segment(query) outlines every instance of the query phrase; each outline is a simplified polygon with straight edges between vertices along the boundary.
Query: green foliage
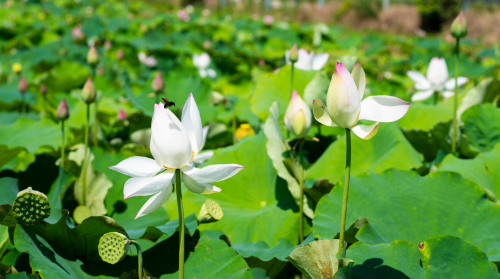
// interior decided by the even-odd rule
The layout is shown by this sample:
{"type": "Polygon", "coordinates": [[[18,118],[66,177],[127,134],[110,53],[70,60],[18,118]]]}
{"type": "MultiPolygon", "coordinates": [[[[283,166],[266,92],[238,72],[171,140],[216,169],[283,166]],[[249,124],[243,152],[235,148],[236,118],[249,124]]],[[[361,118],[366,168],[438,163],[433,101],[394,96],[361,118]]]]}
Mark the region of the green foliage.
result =
{"type": "Polygon", "coordinates": [[[477,105],[468,109],[462,114],[463,128],[464,132],[472,146],[475,149],[482,152],[492,150],[495,145],[500,142],[500,109],[490,104],[486,104],[482,105],[477,105]]]}

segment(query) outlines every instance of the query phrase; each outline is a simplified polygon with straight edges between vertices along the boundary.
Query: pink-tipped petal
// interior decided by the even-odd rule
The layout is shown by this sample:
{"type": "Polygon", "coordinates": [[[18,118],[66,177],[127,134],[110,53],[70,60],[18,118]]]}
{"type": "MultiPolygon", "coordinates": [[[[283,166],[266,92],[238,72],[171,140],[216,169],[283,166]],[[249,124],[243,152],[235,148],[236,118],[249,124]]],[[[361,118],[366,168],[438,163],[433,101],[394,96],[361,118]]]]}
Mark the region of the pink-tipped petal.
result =
{"type": "Polygon", "coordinates": [[[149,177],[153,176],[162,170],[155,161],[149,158],[137,156],[133,156],[122,161],[116,165],[108,168],[132,177],[149,177]]]}
{"type": "Polygon", "coordinates": [[[366,76],[364,70],[360,64],[356,62],[351,73],[359,93],[359,97],[361,101],[362,99],[365,91],[366,85],[366,76]]]}
{"type": "Polygon", "coordinates": [[[124,194],[124,200],[134,196],[148,196],[156,193],[160,191],[166,187],[171,181],[176,171],[172,170],[170,171],[166,171],[153,177],[141,178],[132,178],[126,181],[123,192],[124,194]]]}
{"type": "Polygon", "coordinates": [[[168,199],[172,193],[173,185],[169,184],[167,187],[154,195],[145,203],[138,213],[134,220],[145,215],[150,213],[157,209],[168,200],[168,199]]]}
{"type": "Polygon", "coordinates": [[[389,96],[373,96],[371,97],[366,97],[361,104],[361,111],[358,119],[361,119],[382,122],[391,122],[396,121],[403,117],[407,112],[410,106],[410,103],[395,97],[389,96]]]}
{"type": "Polygon", "coordinates": [[[318,100],[313,100],[313,113],[316,120],[320,123],[327,126],[335,127],[337,126],[332,120],[330,116],[326,106],[322,101],[318,100]]]}
{"type": "Polygon", "coordinates": [[[366,140],[370,139],[374,136],[375,136],[378,131],[379,126],[379,122],[377,122],[371,125],[357,125],[351,129],[359,138],[366,140]]]}

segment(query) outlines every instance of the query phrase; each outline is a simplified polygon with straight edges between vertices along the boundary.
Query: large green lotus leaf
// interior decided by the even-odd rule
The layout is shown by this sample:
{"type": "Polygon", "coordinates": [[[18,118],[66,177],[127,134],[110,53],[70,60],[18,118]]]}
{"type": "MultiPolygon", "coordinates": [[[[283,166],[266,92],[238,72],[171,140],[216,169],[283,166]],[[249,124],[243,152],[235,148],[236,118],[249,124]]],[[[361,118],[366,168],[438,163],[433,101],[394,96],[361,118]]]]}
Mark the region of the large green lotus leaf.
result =
{"type": "Polygon", "coordinates": [[[317,72],[313,79],[308,83],[304,90],[303,98],[307,105],[312,109],[312,104],[314,99],[319,100],[326,104],[326,99],[328,88],[330,84],[330,78],[325,71],[317,72]]]}
{"type": "Polygon", "coordinates": [[[74,181],[74,177],[70,174],[66,173],[61,167],[59,170],[59,175],[50,188],[50,190],[47,195],[48,200],[51,207],[50,210],[51,210],[50,215],[45,221],[52,224],[56,223],[62,217],[62,213],[63,207],[62,202],[64,195],[70,184],[74,181]]]}
{"type": "Polygon", "coordinates": [[[463,98],[457,111],[458,118],[461,119],[461,115],[469,108],[476,105],[489,102],[493,102],[497,98],[500,93],[500,80],[495,78],[486,78],[480,82],[477,86],[468,91],[463,98]]]}
{"type": "MultiPolygon", "coordinates": [[[[491,261],[500,261],[500,236],[494,232],[500,224],[500,207],[490,201],[482,187],[458,174],[449,172],[434,172],[425,177],[421,177],[415,172],[396,170],[388,170],[380,174],[367,173],[351,178],[347,216],[346,223],[351,223],[360,216],[366,216],[370,222],[356,233],[356,239],[369,244],[389,243],[394,240],[406,240],[416,244],[432,236],[445,235],[454,235],[472,243],[477,246],[487,254],[491,261]]],[[[313,224],[315,237],[322,239],[331,238],[339,231],[343,190],[343,182],[330,193],[323,197],[318,204],[313,224]]]]}
{"type": "Polygon", "coordinates": [[[19,191],[18,182],[18,180],[14,178],[8,177],[2,177],[4,178],[0,178],[0,193],[2,193],[0,196],[0,204],[6,204],[13,205],[13,203],[19,191]]]}
{"type": "MultiPolygon", "coordinates": [[[[3,133],[0,133],[0,144],[6,145],[10,149],[17,147],[23,147],[33,154],[39,152],[56,150],[61,144],[62,137],[60,125],[57,124],[48,119],[45,118],[40,121],[35,121],[31,119],[20,119],[13,124],[8,125],[4,124],[0,124],[0,129],[3,133]]],[[[70,136],[72,134],[67,130],[66,135],[70,136]]]]}
{"type": "Polygon", "coordinates": [[[22,172],[26,171],[31,164],[35,161],[35,154],[30,154],[27,150],[22,147],[18,147],[11,149],[4,145],[0,145],[0,170],[11,170],[15,172],[22,172]]]}
{"type": "MultiPolygon", "coordinates": [[[[257,86],[251,100],[251,109],[260,119],[264,120],[268,117],[270,106],[276,101],[278,101],[279,105],[280,118],[284,114],[291,98],[292,92],[290,86],[290,76],[291,66],[288,65],[281,68],[278,73],[274,74],[274,73],[260,77],[256,82],[257,86]]],[[[301,96],[303,94],[305,86],[314,78],[316,71],[303,71],[298,69],[294,69],[294,88],[301,96]]]]}
{"type": "Polygon", "coordinates": [[[475,105],[468,109],[462,114],[463,130],[472,146],[482,152],[492,150],[495,145],[500,142],[500,109],[491,104],[475,105]]]}
{"type": "Polygon", "coordinates": [[[412,130],[419,130],[424,132],[428,132],[436,125],[442,122],[447,122],[452,119],[453,115],[452,110],[445,106],[441,105],[429,105],[417,103],[411,105],[410,108],[403,118],[397,121],[398,124],[401,129],[409,131],[412,130]]]}
{"type": "Polygon", "coordinates": [[[84,64],[74,61],[63,61],[58,65],[51,68],[48,78],[45,81],[48,90],[51,90],[48,92],[62,92],[67,91],[76,87],[81,87],[90,76],[90,68],[84,64]]]}
{"type": "Polygon", "coordinates": [[[62,279],[73,278],[77,279],[98,278],[111,278],[113,277],[100,276],[96,277],[86,274],[82,269],[82,262],[78,260],[69,260],[56,253],[49,243],[42,238],[34,234],[34,231],[29,228],[17,225],[14,232],[14,242],[18,251],[23,252],[28,252],[30,255],[30,265],[33,270],[39,272],[42,279],[62,279]]]}
{"type": "MultiPolygon", "coordinates": [[[[224,216],[220,221],[209,224],[201,224],[198,229],[205,230],[219,230],[230,237],[232,243],[265,241],[269,246],[277,245],[280,238],[288,240],[291,244],[296,245],[298,241],[298,212],[293,212],[290,208],[297,210],[294,199],[289,193],[283,180],[279,180],[271,161],[266,152],[266,139],[263,133],[251,137],[247,137],[235,145],[216,151],[214,157],[210,160],[210,164],[227,164],[232,163],[241,165],[246,168],[233,177],[221,182],[215,183],[223,191],[208,196],[185,191],[183,197],[185,214],[198,213],[203,203],[209,198],[219,203],[223,210],[224,216]]],[[[166,206],[170,216],[177,216],[177,208],[176,199],[173,194],[166,206]]]]}
{"type": "MultiPolygon", "coordinates": [[[[13,83],[9,83],[11,84],[5,84],[0,87],[0,103],[8,104],[10,105],[16,103],[14,102],[19,102],[23,101],[23,98],[21,94],[18,89],[18,85],[13,83]]],[[[24,101],[29,105],[35,105],[36,103],[36,99],[37,99],[35,94],[29,91],[25,93],[24,97],[24,101]]],[[[1,121],[4,122],[5,120],[1,121]]]]}
{"type": "Polygon", "coordinates": [[[378,278],[393,279],[430,279],[453,278],[476,278],[487,279],[500,277],[495,265],[489,261],[487,256],[475,246],[459,238],[452,236],[445,235],[429,238],[419,245],[397,239],[389,244],[368,245],[360,241],[347,249],[347,257],[355,261],[352,270],[351,279],[374,279],[378,278]]]}
{"type": "MultiPolygon", "coordinates": [[[[150,226],[146,228],[140,229],[126,230],[131,239],[139,239],[139,238],[152,240],[155,241],[163,235],[171,236],[178,230],[179,226],[179,219],[175,219],[170,221],[163,225],[154,227],[150,226]]],[[[195,214],[194,213],[184,218],[184,224],[186,228],[186,232],[192,236],[195,232],[197,228],[198,222],[195,214]]]]}
{"type": "MultiPolygon", "coordinates": [[[[351,136],[352,142],[352,160],[351,175],[355,176],[364,171],[369,171],[378,173],[390,168],[394,168],[406,170],[417,168],[421,165],[422,157],[408,142],[396,124],[390,123],[386,124],[382,123],[376,136],[369,140],[363,140],[354,135],[351,136]]],[[[340,181],[344,176],[345,168],[346,146],[345,137],[342,137],[331,144],[323,154],[307,171],[306,179],[315,179],[324,178],[329,180],[334,183],[340,181]]]]}
{"type": "Polygon", "coordinates": [[[326,279],[333,278],[334,274],[338,271],[339,261],[336,256],[339,248],[339,239],[326,239],[314,241],[306,245],[301,246],[293,250],[291,254],[286,258],[308,279],[326,279]]]}

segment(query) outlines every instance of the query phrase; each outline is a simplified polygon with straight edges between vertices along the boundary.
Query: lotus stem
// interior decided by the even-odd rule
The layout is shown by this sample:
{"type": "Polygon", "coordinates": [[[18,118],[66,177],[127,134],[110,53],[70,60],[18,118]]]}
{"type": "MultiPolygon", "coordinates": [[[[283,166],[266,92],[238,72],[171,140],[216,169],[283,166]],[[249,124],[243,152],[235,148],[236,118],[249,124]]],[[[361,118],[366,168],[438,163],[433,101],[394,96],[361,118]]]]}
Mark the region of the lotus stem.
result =
{"type": "Polygon", "coordinates": [[[85,147],[84,152],[84,160],[82,165],[81,178],[82,183],[81,186],[81,201],[82,205],[85,205],[86,184],[86,172],[87,168],[88,152],[88,146],[89,128],[90,108],[90,104],[87,104],[87,109],[85,127],[85,132],[84,143],[85,147]]]}
{"type": "Polygon", "coordinates": [[[457,117],[458,97],[458,84],[459,54],[459,41],[461,40],[457,38],[456,40],[455,71],[455,94],[454,98],[453,125],[453,130],[452,149],[452,153],[456,153],[457,135],[457,130],[458,126],[457,121],[458,121],[457,117]]]}
{"type": "Polygon", "coordinates": [[[25,94],[21,93],[22,101],[22,118],[25,118],[26,116],[26,109],[25,94]]]}
{"type": "MultiPolygon", "coordinates": [[[[300,177],[300,192],[299,209],[300,213],[299,232],[299,239],[301,244],[304,240],[304,189],[304,172],[302,169],[300,177]]],[[[299,161],[302,168],[303,168],[303,146],[304,142],[302,141],[299,145],[299,161]]]]}
{"type": "Polygon", "coordinates": [[[434,94],[434,105],[437,105],[438,103],[439,96],[438,93],[439,95],[438,91],[435,91],[434,94]]]}
{"type": "Polygon", "coordinates": [[[184,277],[184,238],[185,234],[184,219],[183,205],[182,201],[181,180],[181,174],[179,169],[176,169],[175,173],[176,179],[176,187],[175,192],[176,190],[178,208],[179,220],[179,235],[180,239],[179,248],[179,279],[183,279],[184,277]]]}
{"type": "Polygon", "coordinates": [[[61,123],[62,138],[61,153],[61,168],[65,169],[64,168],[65,154],[65,135],[64,120],[62,120],[61,123]]]}
{"type": "Polygon", "coordinates": [[[294,63],[291,63],[291,74],[290,89],[291,94],[293,94],[294,76],[294,63]]]}
{"type": "Polygon", "coordinates": [[[98,133],[98,97],[96,94],[95,105],[94,115],[93,132],[93,144],[94,146],[98,146],[97,131],[98,133]]]}
{"type": "Polygon", "coordinates": [[[351,162],[351,129],[347,128],[346,129],[346,161],[345,178],[342,209],[341,224],[339,242],[339,252],[343,251],[344,246],[345,230],[346,218],[347,206],[349,187],[350,176],[351,162]]]}
{"type": "Polygon", "coordinates": [[[236,144],[237,140],[237,119],[236,115],[235,104],[233,104],[232,109],[232,121],[233,139],[233,144],[236,144]]]}
{"type": "Polygon", "coordinates": [[[140,244],[136,241],[133,240],[129,242],[137,248],[138,262],[138,277],[139,279],[143,279],[143,261],[142,250],[140,244]]]}

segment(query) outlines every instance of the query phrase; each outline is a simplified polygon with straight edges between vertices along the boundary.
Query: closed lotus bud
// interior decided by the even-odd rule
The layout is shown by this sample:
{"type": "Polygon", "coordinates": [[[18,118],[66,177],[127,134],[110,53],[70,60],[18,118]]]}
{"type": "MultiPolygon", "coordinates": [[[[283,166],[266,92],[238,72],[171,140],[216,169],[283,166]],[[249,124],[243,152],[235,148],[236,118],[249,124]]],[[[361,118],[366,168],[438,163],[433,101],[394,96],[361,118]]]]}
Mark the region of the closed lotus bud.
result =
{"type": "Polygon", "coordinates": [[[47,89],[45,84],[42,84],[40,90],[41,94],[44,95],[47,93],[47,89]]]}
{"type": "Polygon", "coordinates": [[[22,65],[19,63],[15,63],[12,65],[12,69],[14,73],[19,74],[22,70],[22,65]]]}
{"type": "Polygon", "coordinates": [[[115,264],[125,257],[128,251],[130,246],[130,242],[128,238],[124,235],[120,233],[116,232],[110,232],[105,234],[100,238],[98,246],[98,251],[101,258],[104,261],[111,264],[115,264]]]}
{"type": "Polygon", "coordinates": [[[58,106],[57,111],[57,117],[58,119],[63,121],[68,119],[69,117],[69,109],[66,100],[65,101],[64,97],[58,106]]]}
{"type": "Polygon", "coordinates": [[[13,204],[12,208],[15,219],[21,224],[27,226],[31,226],[37,223],[41,222],[46,218],[50,216],[50,205],[48,199],[46,195],[38,191],[34,191],[31,187],[24,190],[19,192],[13,204]]]}
{"type": "Polygon", "coordinates": [[[28,88],[27,80],[23,77],[21,77],[18,84],[18,89],[22,94],[26,93],[26,92],[28,88]]]}
{"type": "Polygon", "coordinates": [[[162,77],[161,72],[158,72],[153,81],[152,82],[152,88],[155,93],[159,93],[163,92],[164,88],[164,81],[162,77]]]}
{"type": "Polygon", "coordinates": [[[466,19],[463,11],[460,11],[459,15],[455,18],[451,26],[450,33],[451,31],[452,36],[458,39],[465,37],[467,35],[468,29],[466,19]]]}
{"type": "Polygon", "coordinates": [[[104,67],[105,66],[101,65],[97,68],[97,75],[102,76],[104,75],[104,67]]]}
{"type": "Polygon", "coordinates": [[[112,45],[111,41],[107,40],[105,40],[104,45],[104,49],[107,51],[111,49],[112,45]]]}
{"type": "Polygon", "coordinates": [[[93,103],[95,99],[95,90],[94,85],[90,76],[84,85],[84,86],[81,92],[83,99],[87,104],[93,103]]]}
{"type": "Polygon", "coordinates": [[[117,60],[122,60],[124,56],[124,53],[122,49],[119,49],[117,52],[116,56],[117,60]]]}
{"type": "Polygon", "coordinates": [[[284,119],[284,123],[288,131],[294,135],[298,138],[304,138],[307,134],[310,128],[312,119],[312,115],[307,105],[296,91],[294,91],[290,102],[285,114],[284,119]]]}
{"type": "Polygon", "coordinates": [[[197,218],[200,224],[201,223],[210,223],[218,221],[223,217],[223,213],[222,209],[218,203],[212,200],[208,199],[207,199],[203,205],[199,213],[197,218]]]}
{"type": "Polygon", "coordinates": [[[97,50],[95,47],[96,46],[91,46],[87,54],[87,63],[92,66],[98,63],[99,57],[97,50]]]}
{"type": "Polygon", "coordinates": [[[298,61],[298,51],[297,44],[294,44],[291,50],[290,49],[290,53],[289,58],[290,62],[294,63],[298,61]]]}
{"type": "Polygon", "coordinates": [[[73,39],[73,40],[78,41],[79,41],[83,40],[85,36],[82,30],[80,25],[78,25],[73,28],[71,32],[73,39]]]}
{"type": "Polygon", "coordinates": [[[117,118],[122,121],[126,120],[128,116],[126,112],[122,109],[121,108],[118,112],[117,118]]]}

